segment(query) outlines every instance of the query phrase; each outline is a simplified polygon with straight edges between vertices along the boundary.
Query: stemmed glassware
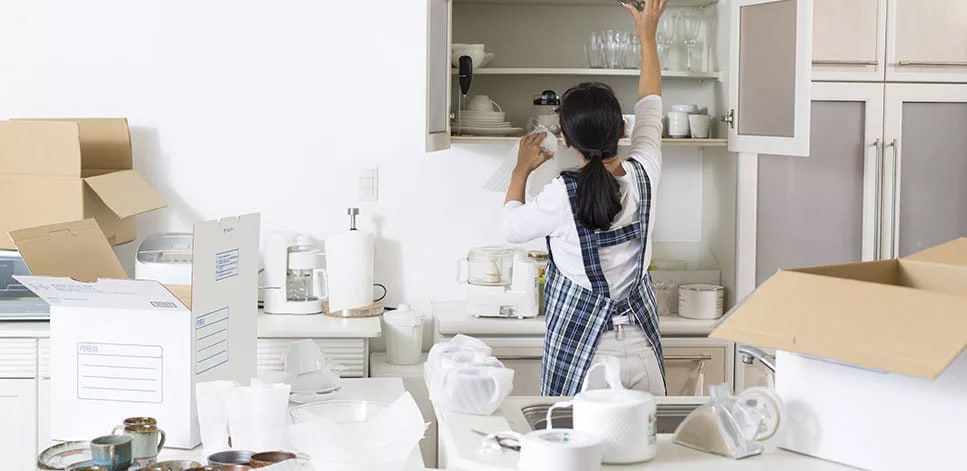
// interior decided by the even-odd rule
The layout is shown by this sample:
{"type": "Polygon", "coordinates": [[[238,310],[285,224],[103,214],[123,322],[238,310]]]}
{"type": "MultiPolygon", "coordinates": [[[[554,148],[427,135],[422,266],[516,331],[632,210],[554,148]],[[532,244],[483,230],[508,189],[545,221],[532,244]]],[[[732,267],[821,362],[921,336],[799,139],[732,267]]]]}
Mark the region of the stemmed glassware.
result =
{"type": "Polygon", "coordinates": [[[685,47],[687,52],[687,71],[693,71],[692,62],[692,56],[697,44],[697,39],[703,23],[703,18],[699,12],[685,10],[677,17],[678,21],[677,35],[685,47]]]}
{"type": "Polygon", "coordinates": [[[676,25],[675,16],[668,14],[662,16],[659,25],[659,29],[657,33],[656,39],[658,50],[659,61],[663,70],[668,70],[668,61],[669,53],[675,39],[676,25]]]}

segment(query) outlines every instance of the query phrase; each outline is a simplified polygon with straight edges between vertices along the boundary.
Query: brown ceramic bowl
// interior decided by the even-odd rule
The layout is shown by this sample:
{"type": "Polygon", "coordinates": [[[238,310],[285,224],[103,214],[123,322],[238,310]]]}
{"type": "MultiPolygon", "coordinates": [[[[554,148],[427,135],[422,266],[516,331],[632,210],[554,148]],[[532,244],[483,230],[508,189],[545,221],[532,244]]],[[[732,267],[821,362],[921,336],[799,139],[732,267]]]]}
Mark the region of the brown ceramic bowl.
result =
{"type": "Polygon", "coordinates": [[[259,468],[269,466],[281,462],[289,460],[296,459],[296,455],[293,453],[282,451],[271,451],[267,452],[263,452],[252,455],[250,459],[250,465],[254,468],[259,468]]]}
{"type": "Polygon", "coordinates": [[[252,469],[249,465],[243,465],[231,464],[229,465],[211,465],[192,468],[185,469],[185,471],[248,471],[252,469]]]}

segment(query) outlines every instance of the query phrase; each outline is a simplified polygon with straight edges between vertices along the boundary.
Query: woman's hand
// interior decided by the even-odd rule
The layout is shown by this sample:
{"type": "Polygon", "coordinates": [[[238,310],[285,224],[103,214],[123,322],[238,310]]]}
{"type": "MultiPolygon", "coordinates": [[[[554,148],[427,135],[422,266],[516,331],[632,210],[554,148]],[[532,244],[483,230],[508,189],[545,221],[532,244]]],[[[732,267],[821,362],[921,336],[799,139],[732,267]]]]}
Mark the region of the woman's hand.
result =
{"type": "Polygon", "coordinates": [[[639,38],[643,42],[647,40],[654,41],[657,33],[660,18],[667,5],[668,0],[645,0],[645,5],[643,10],[639,11],[632,4],[624,4],[625,8],[629,10],[633,16],[639,38]]]}
{"type": "Polygon", "coordinates": [[[548,133],[546,132],[527,134],[521,139],[519,149],[517,163],[515,171],[528,174],[532,172],[549,159],[553,157],[553,153],[548,152],[540,145],[548,133]]]}

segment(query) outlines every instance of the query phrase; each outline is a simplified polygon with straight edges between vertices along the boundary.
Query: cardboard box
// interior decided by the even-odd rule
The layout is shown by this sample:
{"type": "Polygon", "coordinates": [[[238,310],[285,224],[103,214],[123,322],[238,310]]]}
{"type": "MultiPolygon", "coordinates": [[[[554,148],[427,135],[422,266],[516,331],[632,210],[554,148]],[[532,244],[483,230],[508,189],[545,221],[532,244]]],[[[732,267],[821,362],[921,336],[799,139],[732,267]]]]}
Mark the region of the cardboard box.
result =
{"type": "Polygon", "coordinates": [[[24,120],[0,121],[0,201],[4,202],[0,207],[0,249],[13,249],[15,244],[6,236],[9,231],[88,218],[94,218],[114,246],[135,239],[134,215],[164,207],[166,202],[134,171],[129,131],[126,119],[75,119],[71,120],[24,120]]]}
{"type": "Polygon", "coordinates": [[[16,276],[20,282],[50,304],[51,364],[51,437],[58,440],[87,440],[107,433],[127,416],[153,416],[167,435],[167,447],[194,448],[200,441],[194,395],[195,383],[216,380],[237,380],[245,384],[256,374],[257,296],[259,256],[259,214],[194,224],[192,286],[164,286],[158,282],[124,279],[125,274],[109,243],[93,219],[14,231],[10,234],[34,276],[16,276]]]}
{"type": "Polygon", "coordinates": [[[962,449],[967,413],[967,264],[967,238],[961,238],[901,259],[781,271],[772,277],[723,320],[711,337],[777,349],[776,389],[785,402],[786,413],[782,420],[787,428],[780,444],[786,449],[866,469],[963,469],[962,449]]]}

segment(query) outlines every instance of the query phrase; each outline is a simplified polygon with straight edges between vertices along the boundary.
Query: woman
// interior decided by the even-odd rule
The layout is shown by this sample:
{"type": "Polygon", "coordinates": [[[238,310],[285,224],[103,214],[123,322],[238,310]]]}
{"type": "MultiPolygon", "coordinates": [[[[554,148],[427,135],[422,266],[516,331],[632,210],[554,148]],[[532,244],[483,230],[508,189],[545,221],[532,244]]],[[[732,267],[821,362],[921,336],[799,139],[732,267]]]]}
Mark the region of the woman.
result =
{"type": "Polygon", "coordinates": [[[624,161],[617,156],[619,139],[625,134],[620,106],[609,86],[585,82],[567,91],[562,98],[559,115],[565,145],[578,151],[580,168],[577,172],[565,172],[545,187],[531,203],[523,204],[526,182],[530,173],[551,157],[539,145],[545,133],[524,136],[505,204],[505,235],[509,241],[518,243],[546,236],[551,260],[545,287],[546,334],[542,370],[542,396],[566,396],[578,393],[595,356],[619,356],[624,387],[665,395],[663,358],[658,330],[657,305],[649,272],[655,196],[661,169],[661,80],[655,36],[659,20],[668,0],[648,0],[642,12],[630,6],[642,47],[642,63],[629,160],[624,161]]]}

